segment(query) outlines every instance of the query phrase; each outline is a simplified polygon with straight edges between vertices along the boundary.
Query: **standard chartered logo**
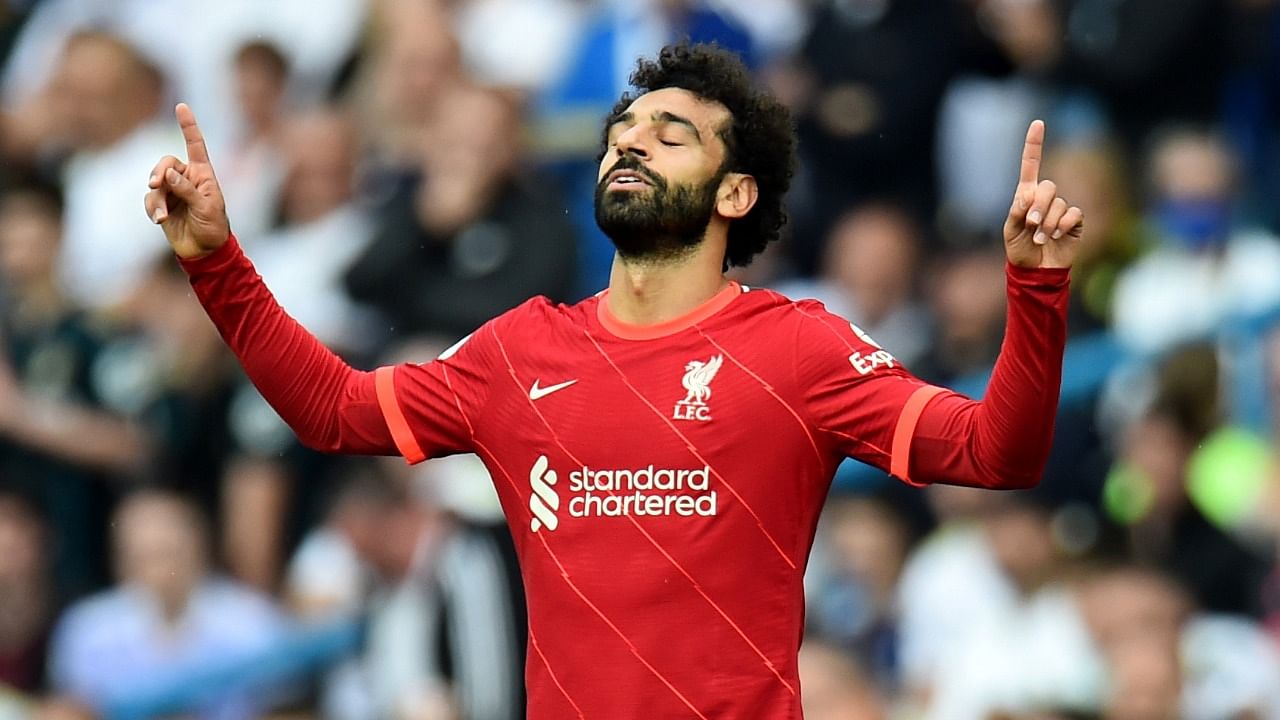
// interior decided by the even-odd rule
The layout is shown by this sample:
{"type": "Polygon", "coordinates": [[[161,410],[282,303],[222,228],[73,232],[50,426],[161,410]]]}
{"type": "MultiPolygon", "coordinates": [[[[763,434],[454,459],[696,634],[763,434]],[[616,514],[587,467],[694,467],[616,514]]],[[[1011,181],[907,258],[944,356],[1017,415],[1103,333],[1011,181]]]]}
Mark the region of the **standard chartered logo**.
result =
{"type": "MultiPolygon", "coordinates": [[[[571,518],[641,516],[711,517],[717,515],[717,492],[710,488],[710,469],[705,465],[699,468],[657,468],[652,465],[638,468],[594,469],[585,465],[568,473],[566,512],[571,518]]],[[[531,467],[529,508],[534,516],[531,522],[531,531],[556,530],[559,524],[560,496],[553,487],[560,478],[545,455],[540,455],[531,467]]]]}
{"type": "Polygon", "coordinates": [[[529,499],[530,509],[534,516],[531,522],[531,531],[536,532],[545,526],[549,531],[554,531],[558,525],[558,518],[555,512],[559,507],[559,497],[553,488],[557,481],[557,473],[549,467],[549,460],[544,454],[536,460],[530,472],[530,481],[533,492],[529,499]]]}

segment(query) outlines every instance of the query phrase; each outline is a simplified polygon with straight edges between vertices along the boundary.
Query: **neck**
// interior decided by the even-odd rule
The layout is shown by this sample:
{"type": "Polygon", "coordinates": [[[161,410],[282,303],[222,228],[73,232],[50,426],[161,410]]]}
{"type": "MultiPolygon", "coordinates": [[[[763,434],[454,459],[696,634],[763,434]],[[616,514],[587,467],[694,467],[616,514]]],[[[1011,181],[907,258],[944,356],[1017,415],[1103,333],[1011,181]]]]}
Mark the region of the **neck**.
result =
{"type": "Polygon", "coordinates": [[[154,592],[153,596],[159,609],[162,620],[170,629],[177,627],[184,618],[190,603],[192,596],[196,591],[196,587],[189,587],[185,591],[170,587],[167,592],[154,592]]]}
{"type": "Polygon", "coordinates": [[[32,283],[19,290],[14,310],[20,322],[36,325],[52,321],[64,314],[69,305],[51,276],[32,283]]]}
{"type": "Polygon", "coordinates": [[[634,325],[652,325],[672,320],[688,313],[709,300],[729,284],[722,271],[723,243],[705,241],[688,253],[677,257],[659,260],[627,259],[615,254],[606,301],[609,312],[619,321],[634,325]]]}

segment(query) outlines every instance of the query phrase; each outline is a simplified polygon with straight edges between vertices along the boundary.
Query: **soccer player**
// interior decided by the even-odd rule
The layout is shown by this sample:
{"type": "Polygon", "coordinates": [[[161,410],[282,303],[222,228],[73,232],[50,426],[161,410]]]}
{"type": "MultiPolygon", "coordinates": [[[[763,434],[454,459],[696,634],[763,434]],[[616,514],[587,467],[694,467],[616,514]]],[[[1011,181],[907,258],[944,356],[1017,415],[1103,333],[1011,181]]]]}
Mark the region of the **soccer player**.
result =
{"type": "Polygon", "coordinates": [[[492,320],[433,361],[358,372],[325,349],[277,305],[232,237],[207,150],[190,108],[176,107],[189,160],[165,157],[155,167],[144,204],[190,275],[197,296],[259,389],[307,445],[332,453],[401,454],[410,462],[461,452],[477,452],[493,476],[518,549],[528,600],[530,627],[526,677],[530,718],[799,718],[797,654],[803,631],[803,574],[820,510],[837,464],[850,455],[914,484],[949,483],[994,488],[1023,488],[1036,484],[1050,447],[1065,338],[1068,269],[1082,233],[1082,214],[1038,176],[1045,127],[1037,120],[1027,132],[1020,179],[1004,229],[1009,305],[1005,343],[982,403],[918,381],[862,331],[811,301],[797,301],[726,280],[724,268],[747,263],[779,234],[796,144],[786,109],[756,89],[737,58],[713,47],[679,44],[640,64],[632,79],[639,96],[624,95],[606,121],[595,204],[598,223],[618,247],[608,289],[571,307],[535,298],[492,320]]]}

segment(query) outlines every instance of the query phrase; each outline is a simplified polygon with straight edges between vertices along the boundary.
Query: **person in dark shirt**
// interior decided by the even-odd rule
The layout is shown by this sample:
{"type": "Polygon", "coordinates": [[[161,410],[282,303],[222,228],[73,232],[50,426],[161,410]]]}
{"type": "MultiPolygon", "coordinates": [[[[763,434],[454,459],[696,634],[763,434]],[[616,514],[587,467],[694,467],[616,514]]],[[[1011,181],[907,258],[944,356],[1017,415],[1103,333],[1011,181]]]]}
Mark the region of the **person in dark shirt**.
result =
{"type": "Polygon", "coordinates": [[[63,294],[53,272],[61,241],[60,200],[54,191],[28,186],[0,195],[0,478],[39,497],[49,513],[56,553],[54,563],[60,589],[71,595],[90,590],[105,579],[106,563],[100,548],[111,491],[104,481],[107,477],[132,475],[145,463],[148,452],[147,436],[134,424],[105,410],[99,361],[108,333],[63,294]]]}
{"type": "Polygon", "coordinates": [[[371,244],[348,272],[347,285],[353,298],[374,306],[390,319],[397,334],[423,333],[460,337],[535,293],[569,301],[575,277],[576,237],[561,200],[542,178],[518,160],[519,119],[515,107],[497,92],[466,86],[454,92],[450,102],[452,110],[424,139],[421,179],[395,192],[380,214],[383,221],[371,244]]]}
{"type": "Polygon", "coordinates": [[[1126,438],[1124,455],[1131,472],[1139,473],[1151,490],[1151,498],[1147,510],[1126,528],[1119,548],[1135,561],[1160,569],[1179,582],[1203,610],[1260,617],[1262,613],[1262,589],[1269,568],[1265,560],[1211,523],[1188,497],[1185,488],[1186,464],[1198,442],[1193,425],[1167,402],[1157,402],[1156,406],[1130,429],[1126,438]]]}
{"type": "Polygon", "coordinates": [[[811,272],[821,256],[822,229],[828,226],[842,207],[875,199],[889,199],[924,217],[932,215],[937,197],[935,161],[938,113],[948,82],[966,70],[999,73],[1011,68],[997,43],[982,33],[966,4],[947,0],[890,0],[882,2],[820,2],[811,29],[800,50],[799,69],[805,81],[796,85],[813,89],[797,103],[797,120],[804,168],[796,199],[794,236],[789,249],[800,272],[811,272]]]}
{"type": "Polygon", "coordinates": [[[23,693],[37,693],[45,689],[45,668],[49,636],[58,606],[50,572],[47,539],[48,532],[41,514],[34,503],[22,494],[9,490],[0,489],[0,688],[10,688],[23,693]]]}

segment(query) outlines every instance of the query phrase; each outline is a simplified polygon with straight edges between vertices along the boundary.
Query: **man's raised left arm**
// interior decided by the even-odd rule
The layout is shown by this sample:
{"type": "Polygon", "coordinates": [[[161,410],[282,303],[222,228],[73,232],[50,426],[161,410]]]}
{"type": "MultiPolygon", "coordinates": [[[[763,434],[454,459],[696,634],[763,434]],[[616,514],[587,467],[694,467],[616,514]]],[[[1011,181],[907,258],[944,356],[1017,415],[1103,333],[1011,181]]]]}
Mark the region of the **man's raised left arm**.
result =
{"type": "Polygon", "coordinates": [[[1039,178],[1045,124],[1035,120],[1028,129],[1018,184],[1004,228],[1008,306],[1004,340],[983,401],[975,401],[953,391],[922,383],[856,328],[819,308],[803,307],[805,313],[826,327],[807,336],[806,349],[796,360],[810,414],[835,450],[881,468],[910,484],[942,483],[1005,489],[1029,487],[1039,482],[1049,455],[1060,389],[1066,330],[1069,271],[1083,232],[1083,212],[1058,196],[1055,184],[1039,178]]]}
{"type": "MultiPolygon", "coordinates": [[[[1083,234],[1083,212],[1058,195],[1055,183],[1039,177],[1045,132],[1044,122],[1037,120],[1029,126],[1023,151],[1019,181],[1003,230],[1007,259],[1008,310],[1004,340],[983,400],[977,403],[954,393],[925,389],[917,392],[935,395],[916,402],[921,407],[909,430],[909,455],[900,459],[901,477],[919,483],[940,482],[1003,488],[1029,487],[1039,482],[1051,448],[1061,382],[1063,352],[1065,347],[1069,272],[1083,234]]],[[[898,432],[908,431],[900,420],[898,432]]]]}

